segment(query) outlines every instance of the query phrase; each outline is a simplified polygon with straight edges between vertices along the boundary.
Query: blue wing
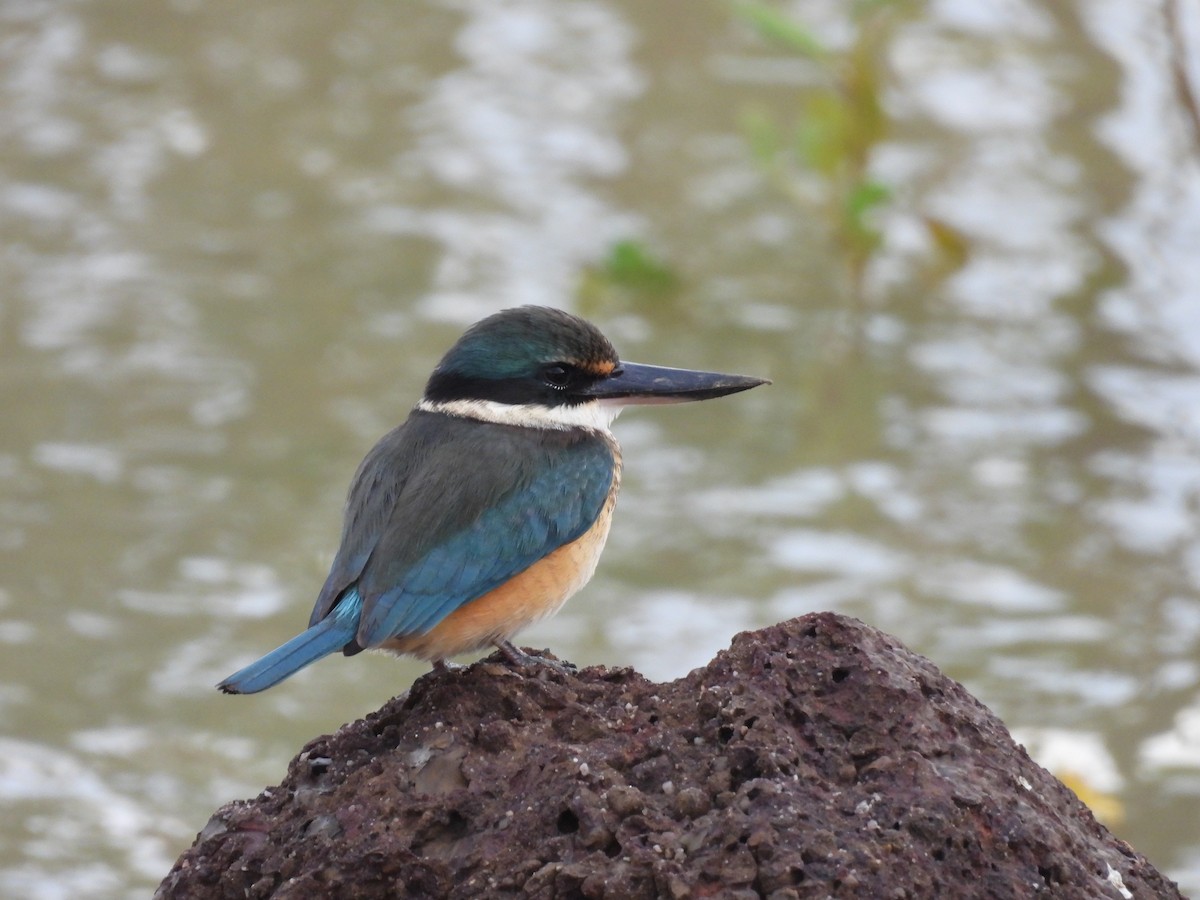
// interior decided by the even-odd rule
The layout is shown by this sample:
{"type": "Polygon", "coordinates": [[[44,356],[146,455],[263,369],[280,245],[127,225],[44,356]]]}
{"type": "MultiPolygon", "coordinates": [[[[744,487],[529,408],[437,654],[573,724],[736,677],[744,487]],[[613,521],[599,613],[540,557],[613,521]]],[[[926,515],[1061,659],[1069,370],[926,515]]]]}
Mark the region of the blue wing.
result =
{"type": "Polygon", "coordinates": [[[460,606],[502,584],[558,548],[579,538],[595,523],[609,494],[615,470],[612,452],[600,439],[593,439],[562,452],[542,457],[521,482],[479,513],[471,524],[431,548],[401,574],[384,565],[377,572],[369,562],[358,585],[365,602],[357,638],[363,646],[373,646],[395,635],[425,633],[460,606]]]}
{"type": "Polygon", "coordinates": [[[311,625],[325,619],[353,591],[362,608],[356,639],[346,651],[377,645],[395,635],[425,633],[458,607],[497,587],[559,547],[580,537],[596,520],[611,488],[616,465],[612,448],[600,435],[499,425],[416,411],[407,423],[381,440],[361,465],[350,490],[342,544],[312,614],[311,625]]]}

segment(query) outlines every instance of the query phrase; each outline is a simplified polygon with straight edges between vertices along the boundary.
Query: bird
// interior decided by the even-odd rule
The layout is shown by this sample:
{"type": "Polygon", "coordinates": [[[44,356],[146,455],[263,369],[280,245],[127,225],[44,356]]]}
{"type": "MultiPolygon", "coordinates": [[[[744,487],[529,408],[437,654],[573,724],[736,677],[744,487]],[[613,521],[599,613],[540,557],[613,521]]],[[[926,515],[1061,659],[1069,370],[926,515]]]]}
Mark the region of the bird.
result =
{"type": "Polygon", "coordinates": [[[510,643],[516,632],[554,613],[591,578],[607,538],[621,478],[622,455],[610,427],[623,406],[696,401],[728,395],[769,383],[767,379],[624,362],[597,326],[566,311],[544,306],[521,306],[496,313],[473,324],[440,360],[406,421],[380,439],[359,465],[348,492],[340,544],[305,631],[216,685],[229,695],[262,692],[326,655],[381,649],[421,658],[444,670],[448,658],[495,645],[509,662],[524,666],[535,660],[510,643]]]}

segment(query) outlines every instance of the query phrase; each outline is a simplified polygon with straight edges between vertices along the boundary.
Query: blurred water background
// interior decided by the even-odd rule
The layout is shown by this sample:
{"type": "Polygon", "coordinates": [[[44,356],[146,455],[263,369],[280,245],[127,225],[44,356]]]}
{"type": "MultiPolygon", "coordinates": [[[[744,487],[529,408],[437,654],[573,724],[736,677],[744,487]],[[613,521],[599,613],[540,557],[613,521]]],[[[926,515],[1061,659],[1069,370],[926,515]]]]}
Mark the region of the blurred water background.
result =
{"type": "Polygon", "coordinates": [[[774,386],[713,404],[630,411],[616,424],[628,461],[616,525],[595,581],[557,617],[522,636],[581,664],[633,665],[655,679],[680,677],[747,629],[830,608],[888,630],[968,686],[1129,841],[1190,892],[1200,892],[1200,59],[1198,0],[894,0],[727,4],[689,0],[425,0],[414,2],[7,2],[0,10],[0,895],[37,899],[146,896],[218,805],[278,781],[299,746],[401,693],[426,667],[375,656],[327,660],[264,696],[225,698],[212,684],[301,628],[337,543],[343,494],[361,454],[408,411],[433,364],[466,324],[499,308],[531,302],[567,307],[598,322],[630,360],[770,375],[774,386]]]}

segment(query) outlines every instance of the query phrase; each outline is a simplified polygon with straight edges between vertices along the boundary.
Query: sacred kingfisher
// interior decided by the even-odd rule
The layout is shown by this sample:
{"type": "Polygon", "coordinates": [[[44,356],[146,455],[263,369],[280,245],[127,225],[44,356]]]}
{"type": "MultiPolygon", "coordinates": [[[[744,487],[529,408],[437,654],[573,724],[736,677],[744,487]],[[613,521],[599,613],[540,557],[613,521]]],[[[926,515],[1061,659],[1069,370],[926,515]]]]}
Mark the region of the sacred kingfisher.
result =
{"type": "Polygon", "coordinates": [[[304,632],[218,684],[226,693],[254,693],[270,687],[325,655],[381,648],[431,661],[440,669],[448,657],[495,645],[513,662],[529,661],[508,639],[530,624],[554,613],[591,578],[607,536],[621,476],[621,453],[609,427],[624,405],[694,401],[723,396],[768,383],[765,379],[622,362],[604,334],[585,320],[557,309],[529,306],[501,311],[473,325],[441,359],[407,421],[382,438],[360,464],[348,494],[340,547],[304,632]]]}

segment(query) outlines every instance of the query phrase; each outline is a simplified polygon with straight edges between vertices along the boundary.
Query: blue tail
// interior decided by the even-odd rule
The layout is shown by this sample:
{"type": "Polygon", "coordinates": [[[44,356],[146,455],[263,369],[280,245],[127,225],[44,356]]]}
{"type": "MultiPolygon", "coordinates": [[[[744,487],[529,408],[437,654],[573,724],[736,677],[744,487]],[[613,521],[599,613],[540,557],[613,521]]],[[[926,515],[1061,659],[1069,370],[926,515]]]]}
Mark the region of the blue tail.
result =
{"type": "Polygon", "coordinates": [[[311,663],[341,649],[355,638],[360,609],[357,593],[352,590],[329,616],[266,655],[223,680],[217,686],[221,691],[231,694],[246,694],[259,692],[275,685],[311,663]]]}

